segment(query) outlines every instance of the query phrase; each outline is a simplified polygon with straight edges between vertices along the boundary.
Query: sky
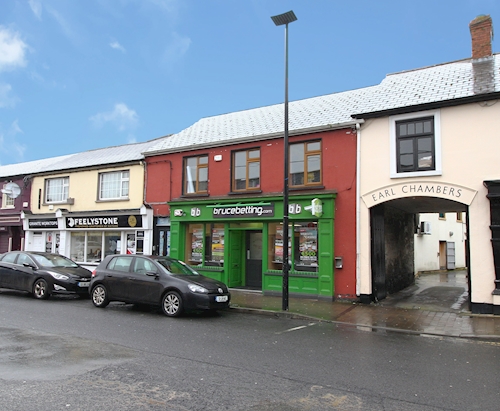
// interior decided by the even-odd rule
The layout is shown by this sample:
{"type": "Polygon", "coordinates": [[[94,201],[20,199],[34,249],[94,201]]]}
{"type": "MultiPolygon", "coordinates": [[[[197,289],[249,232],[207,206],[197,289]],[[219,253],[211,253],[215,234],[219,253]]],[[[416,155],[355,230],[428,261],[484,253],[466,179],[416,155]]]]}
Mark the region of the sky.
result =
{"type": "MultiPolygon", "coordinates": [[[[0,0],[0,164],[4,165],[75,153],[100,148],[150,140],[181,131],[202,118],[284,102],[285,28],[274,24],[270,17],[293,10],[298,20],[289,24],[289,101],[297,100],[380,84],[387,74],[468,58],[471,54],[469,23],[478,15],[489,14],[500,31],[500,0],[140,0],[0,0]]],[[[497,40],[493,39],[493,52],[500,52],[497,40]]]]}

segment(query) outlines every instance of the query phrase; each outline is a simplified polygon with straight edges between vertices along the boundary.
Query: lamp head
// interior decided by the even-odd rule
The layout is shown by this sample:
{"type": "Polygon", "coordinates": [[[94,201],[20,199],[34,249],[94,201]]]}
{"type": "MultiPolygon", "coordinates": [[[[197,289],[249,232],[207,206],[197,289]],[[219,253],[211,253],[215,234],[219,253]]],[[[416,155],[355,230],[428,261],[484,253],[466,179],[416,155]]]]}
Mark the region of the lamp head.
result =
{"type": "Polygon", "coordinates": [[[275,24],[277,26],[284,25],[292,22],[297,20],[297,18],[292,10],[288,12],[279,15],[273,16],[271,18],[275,24]]]}

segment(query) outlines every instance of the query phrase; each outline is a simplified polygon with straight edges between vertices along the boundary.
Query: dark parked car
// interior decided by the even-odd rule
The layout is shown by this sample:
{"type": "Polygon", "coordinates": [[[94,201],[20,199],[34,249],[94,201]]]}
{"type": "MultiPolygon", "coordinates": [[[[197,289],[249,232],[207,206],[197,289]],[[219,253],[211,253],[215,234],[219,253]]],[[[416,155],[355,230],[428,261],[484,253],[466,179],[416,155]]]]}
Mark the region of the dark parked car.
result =
{"type": "Polygon", "coordinates": [[[12,251],[0,255],[0,288],[5,288],[31,292],[36,299],[47,299],[52,293],[69,294],[77,294],[83,296],[88,296],[91,272],[66,257],[56,254],[41,252],[32,252],[12,251]]]}
{"type": "Polygon", "coordinates": [[[108,255],[93,272],[90,288],[92,302],[97,307],[106,307],[110,301],[119,301],[127,303],[143,304],[160,306],[165,315],[174,317],[179,315],[185,310],[215,310],[228,308],[230,299],[230,294],[226,285],[219,281],[203,276],[182,261],[164,256],[108,255]]]}

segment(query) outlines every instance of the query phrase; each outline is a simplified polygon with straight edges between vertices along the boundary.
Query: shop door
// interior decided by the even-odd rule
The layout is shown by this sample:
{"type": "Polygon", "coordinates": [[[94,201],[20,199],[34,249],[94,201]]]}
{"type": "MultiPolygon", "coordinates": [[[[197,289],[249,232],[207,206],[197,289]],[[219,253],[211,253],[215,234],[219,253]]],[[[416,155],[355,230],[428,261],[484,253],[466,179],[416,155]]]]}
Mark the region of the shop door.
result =
{"type": "Polygon", "coordinates": [[[33,241],[31,249],[27,251],[45,251],[45,242],[43,233],[34,233],[33,236],[33,241]]]}
{"type": "Polygon", "coordinates": [[[245,287],[254,288],[262,289],[262,231],[247,231],[246,234],[246,267],[245,265],[246,278],[245,287]]]}
{"type": "Polygon", "coordinates": [[[243,285],[242,280],[242,231],[230,231],[229,236],[229,248],[228,283],[228,287],[238,287],[243,285]]]}

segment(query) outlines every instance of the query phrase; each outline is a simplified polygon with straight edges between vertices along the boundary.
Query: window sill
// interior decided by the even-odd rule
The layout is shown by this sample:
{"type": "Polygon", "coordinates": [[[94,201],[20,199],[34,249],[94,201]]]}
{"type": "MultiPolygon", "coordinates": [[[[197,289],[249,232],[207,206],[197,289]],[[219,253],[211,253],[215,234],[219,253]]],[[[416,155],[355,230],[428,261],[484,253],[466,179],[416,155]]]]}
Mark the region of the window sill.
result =
{"type": "Polygon", "coordinates": [[[428,171],[417,171],[401,173],[391,173],[390,178],[396,179],[397,178],[419,177],[432,176],[441,176],[443,171],[439,170],[430,170],[428,171]]]}
{"type": "Polygon", "coordinates": [[[240,195],[257,194],[262,194],[262,190],[260,189],[256,189],[258,190],[249,190],[241,191],[233,192],[235,191],[228,192],[228,195],[240,195]]]}
{"type": "Polygon", "coordinates": [[[94,202],[98,203],[102,203],[117,202],[126,201],[130,201],[130,198],[126,197],[128,198],[112,199],[98,199],[94,202]]]}
{"type": "Polygon", "coordinates": [[[194,198],[207,197],[211,196],[207,193],[194,193],[190,194],[183,194],[182,193],[181,198],[194,198]]]}
{"type": "Polygon", "coordinates": [[[43,206],[48,206],[69,205],[74,205],[74,202],[66,201],[62,201],[60,202],[51,202],[45,203],[47,202],[42,203],[43,206]]]}
{"type": "Polygon", "coordinates": [[[312,190],[323,190],[326,188],[322,185],[318,185],[316,186],[299,186],[289,187],[289,191],[295,191],[312,190]]]}

